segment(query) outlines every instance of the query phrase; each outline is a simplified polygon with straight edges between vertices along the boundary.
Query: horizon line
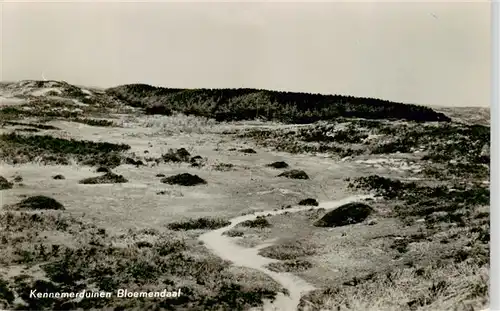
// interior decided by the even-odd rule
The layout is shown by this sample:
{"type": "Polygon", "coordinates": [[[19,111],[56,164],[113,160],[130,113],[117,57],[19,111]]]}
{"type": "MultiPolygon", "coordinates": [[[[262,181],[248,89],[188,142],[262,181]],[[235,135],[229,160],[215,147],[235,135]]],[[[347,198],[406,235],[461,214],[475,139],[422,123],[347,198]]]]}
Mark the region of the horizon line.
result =
{"type": "Polygon", "coordinates": [[[0,84],[9,83],[27,82],[31,81],[38,82],[52,82],[67,83],[67,84],[82,88],[91,88],[100,90],[104,90],[130,85],[146,85],[158,88],[188,90],[233,90],[244,89],[260,91],[280,92],[289,93],[293,93],[313,95],[332,96],[351,97],[361,99],[370,99],[408,105],[413,105],[430,107],[443,108],[491,108],[491,104],[483,106],[451,106],[441,105],[421,104],[413,102],[407,102],[382,98],[359,95],[350,95],[335,93],[326,93],[306,91],[301,91],[285,89],[274,89],[240,86],[242,87],[177,87],[154,84],[150,84],[145,82],[133,82],[113,85],[108,87],[102,86],[94,86],[90,85],[74,84],[65,80],[59,80],[49,79],[45,80],[33,79],[24,79],[20,80],[0,80],[0,84]]]}

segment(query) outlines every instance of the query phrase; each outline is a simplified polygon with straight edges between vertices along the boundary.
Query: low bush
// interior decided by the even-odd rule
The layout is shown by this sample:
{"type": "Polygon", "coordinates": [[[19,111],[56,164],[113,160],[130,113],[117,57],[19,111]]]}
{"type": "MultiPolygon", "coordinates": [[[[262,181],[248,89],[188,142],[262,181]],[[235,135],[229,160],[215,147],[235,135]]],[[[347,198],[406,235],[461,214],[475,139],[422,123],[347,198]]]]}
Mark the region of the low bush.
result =
{"type": "Polygon", "coordinates": [[[288,168],[289,166],[286,162],[282,161],[276,161],[278,162],[274,162],[267,165],[269,167],[275,168],[277,169],[288,168]]]}
{"type": "Polygon", "coordinates": [[[118,126],[113,121],[102,119],[79,118],[78,118],[73,118],[68,121],[80,123],[92,126],[105,127],[111,127],[118,126]]]}
{"type": "Polygon", "coordinates": [[[110,168],[102,166],[98,167],[98,169],[97,167],[96,172],[101,173],[110,173],[112,172],[110,168]]]}
{"type": "Polygon", "coordinates": [[[312,198],[306,198],[308,199],[301,200],[298,204],[298,205],[309,206],[318,206],[319,204],[317,200],[312,198]]]}
{"type": "Polygon", "coordinates": [[[242,153],[250,154],[254,154],[257,153],[254,149],[250,148],[246,148],[244,149],[243,149],[238,150],[242,153]]]}
{"type": "Polygon", "coordinates": [[[253,228],[264,228],[271,227],[271,225],[267,219],[261,216],[259,216],[254,220],[248,220],[241,223],[241,226],[253,228]]]}
{"type": "Polygon", "coordinates": [[[290,171],[286,171],[278,175],[278,177],[284,177],[292,179],[297,179],[308,180],[309,178],[309,177],[305,171],[301,170],[288,170],[290,171]]]}
{"type": "Polygon", "coordinates": [[[160,182],[173,185],[190,186],[194,186],[198,185],[207,184],[207,182],[203,179],[196,175],[194,175],[187,173],[184,173],[176,175],[162,178],[160,182]]]}
{"type": "Polygon", "coordinates": [[[167,225],[169,229],[177,231],[182,230],[197,230],[201,229],[206,230],[213,230],[221,228],[226,226],[230,224],[230,222],[224,219],[218,218],[209,218],[203,217],[205,218],[191,219],[186,221],[180,222],[174,222],[167,225]]]}
{"type": "Polygon", "coordinates": [[[185,148],[181,148],[176,150],[170,149],[167,153],[162,155],[162,157],[163,161],[168,162],[189,162],[190,160],[190,154],[185,148]]]}
{"type": "Polygon", "coordinates": [[[65,210],[64,206],[56,200],[52,198],[46,196],[40,195],[32,196],[24,199],[18,203],[13,205],[8,209],[23,210],[65,210]]]}
{"type": "Polygon", "coordinates": [[[2,176],[0,176],[0,190],[12,189],[11,188],[13,187],[13,183],[9,182],[7,179],[2,176]]]}
{"type": "Polygon", "coordinates": [[[45,130],[60,130],[60,128],[50,125],[45,124],[29,123],[18,122],[10,121],[6,121],[5,123],[10,125],[31,127],[36,129],[45,130]]]}
{"type": "Polygon", "coordinates": [[[69,165],[69,158],[73,158],[83,165],[107,165],[111,167],[115,167],[121,164],[122,156],[121,152],[128,150],[131,146],[124,144],[117,144],[105,142],[97,142],[81,140],[56,138],[48,135],[21,135],[17,133],[0,134],[0,158],[11,163],[24,163],[34,161],[38,158],[43,164],[50,164],[69,165]]]}
{"type": "Polygon", "coordinates": [[[363,221],[373,212],[373,208],[365,204],[361,203],[348,203],[337,208],[331,211],[326,214],[320,219],[314,223],[314,226],[319,227],[333,227],[344,226],[359,223],[363,221]]]}
{"type": "Polygon", "coordinates": [[[234,167],[234,165],[230,163],[217,163],[214,167],[213,169],[217,171],[221,171],[224,172],[232,170],[234,167]]]}
{"type": "Polygon", "coordinates": [[[309,261],[301,259],[297,259],[295,260],[289,260],[280,262],[272,263],[269,264],[268,267],[271,271],[280,272],[287,272],[291,273],[302,272],[312,268],[313,266],[309,261]]]}
{"type": "Polygon", "coordinates": [[[86,178],[79,181],[80,184],[103,184],[122,183],[127,183],[128,181],[126,178],[121,175],[120,175],[113,173],[107,173],[101,176],[93,177],[86,178]]]}
{"type": "Polygon", "coordinates": [[[312,244],[310,241],[300,240],[289,240],[282,243],[266,247],[260,250],[259,253],[262,256],[274,259],[281,260],[294,260],[298,259],[302,257],[313,256],[318,252],[316,250],[317,246],[312,244]]]}

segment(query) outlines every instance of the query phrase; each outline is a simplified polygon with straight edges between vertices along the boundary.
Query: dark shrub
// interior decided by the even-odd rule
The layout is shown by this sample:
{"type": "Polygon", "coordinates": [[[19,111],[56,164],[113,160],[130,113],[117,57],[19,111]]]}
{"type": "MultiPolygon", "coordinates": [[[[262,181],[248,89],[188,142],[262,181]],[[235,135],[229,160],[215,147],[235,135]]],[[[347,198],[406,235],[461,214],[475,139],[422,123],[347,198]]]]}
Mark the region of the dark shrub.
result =
{"type": "Polygon", "coordinates": [[[146,241],[139,241],[135,243],[138,248],[150,248],[154,246],[150,243],[151,242],[146,241]]]}
{"type": "Polygon", "coordinates": [[[365,204],[361,203],[349,203],[344,205],[343,205],[334,210],[327,213],[319,220],[314,223],[315,226],[320,227],[332,227],[343,226],[347,225],[354,224],[364,221],[373,211],[371,207],[365,204]]]}
{"type": "Polygon", "coordinates": [[[0,177],[0,190],[12,189],[11,188],[13,187],[13,183],[9,182],[8,180],[1,176],[0,177]]]}
{"type": "Polygon", "coordinates": [[[229,171],[233,169],[234,165],[230,163],[218,163],[218,164],[214,166],[214,170],[219,171],[229,171]]]}
{"type": "Polygon", "coordinates": [[[56,180],[64,180],[65,178],[63,175],[59,174],[55,175],[52,177],[52,178],[56,180]]]}
{"type": "Polygon", "coordinates": [[[223,233],[223,235],[225,235],[231,237],[242,237],[244,234],[244,232],[236,230],[232,229],[234,230],[230,230],[223,233]]]}
{"type": "Polygon", "coordinates": [[[37,157],[43,164],[50,164],[69,165],[69,158],[75,158],[79,164],[88,165],[104,165],[114,167],[120,165],[122,157],[121,152],[130,149],[129,145],[119,144],[121,145],[104,142],[82,141],[72,139],[70,140],[60,138],[56,138],[49,135],[21,135],[14,133],[0,135],[0,141],[4,147],[0,149],[0,157],[5,160],[15,163],[19,162],[24,163],[34,161],[37,157]]]}
{"type": "Polygon", "coordinates": [[[154,115],[156,114],[161,115],[165,115],[169,116],[173,114],[172,110],[164,105],[160,104],[155,104],[145,108],[145,113],[149,115],[154,115]]]}
{"type": "Polygon", "coordinates": [[[240,149],[239,151],[243,153],[252,154],[258,153],[253,149],[249,148],[244,148],[246,149],[240,149]]]}
{"type": "Polygon", "coordinates": [[[100,153],[109,153],[115,151],[124,151],[130,149],[130,146],[125,144],[116,144],[105,142],[96,142],[83,140],[81,141],[72,139],[68,140],[60,138],[56,138],[48,135],[41,135],[27,136],[12,133],[8,134],[4,134],[0,135],[1,140],[14,144],[27,146],[34,149],[39,149],[56,153],[80,155],[96,155],[100,153]]]}
{"type": "Polygon", "coordinates": [[[298,204],[298,205],[313,206],[318,206],[319,204],[316,199],[310,198],[306,198],[308,199],[301,200],[298,204]]]}
{"type": "Polygon", "coordinates": [[[169,229],[178,231],[183,230],[191,230],[204,229],[215,230],[227,226],[231,223],[225,219],[215,218],[210,218],[202,217],[204,218],[192,219],[182,222],[174,222],[167,225],[169,229]]]}
{"type": "Polygon", "coordinates": [[[123,156],[118,153],[114,152],[110,152],[112,153],[103,153],[93,156],[81,157],[80,159],[80,163],[84,165],[95,166],[102,166],[111,168],[115,168],[122,164],[122,162],[123,156]]]}
{"type": "Polygon", "coordinates": [[[162,155],[162,160],[166,162],[182,162],[180,158],[173,152],[169,152],[167,153],[162,155]]]}
{"type": "Polygon", "coordinates": [[[284,168],[288,168],[289,166],[286,162],[282,161],[278,161],[267,165],[269,167],[275,168],[278,169],[284,168]]]}
{"type": "Polygon", "coordinates": [[[97,168],[96,172],[101,173],[111,173],[111,169],[107,167],[102,166],[98,168],[97,168]]]}
{"type": "Polygon", "coordinates": [[[100,119],[77,118],[74,118],[70,120],[73,122],[75,122],[82,123],[90,126],[105,127],[110,127],[115,126],[115,123],[112,121],[100,119]]]}
{"type": "Polygon", "coordinates": [[[140,166],[144,165],[144,164],[142,160],[136,160],[132,158],[128,157],[126,158],[125,159],[125,163],[131,165],[140,166]]]}
{"type": "Polygon", "coordinates": [[[4,122],[11,125],[12,125],[32,127],[32,128],[46,130],[60,130],[60,129],[54,126],[43,124],[29,123],[17,122],[9,121],[4,122]]]}
{"type": "Polygon", "coordinates": [[[20,210],[49,210],[47,209],[54,210],[65,210],[64,206],[60,203],[54,199],[43,195],[34,196],[24,199],[20,202],[14,205],[14,208],[20,210]]]}
{"type": "Polygon", "coordinates": [[[207,183],[205,180],[196,175],[194,175],[187,173],[184,173],[172,176],[163,178],[161,180],[162,183],[170,184],[174,185],[174,184],[178,185],[187,186],[193,186],[207,183]]]}
{"type": "Polygon", "coordinates": [[[369,175],[371,176],[361,177],[357,179],[349,186],[355,188],[360,188],[368,190],[375,190],[386,199],[392,199],[402,195],[406,189],[416,189],[416,185],[414,182],[408,183],[404,183],[401,181],[396,179],[392,179],[376,175],[369,175]]]}
{"type": "Polygon", "coordinates": [[[253,228],[263,228],[270,227],[271,225],[267,219],[259,216],[254,220],[248,220],[241,223],[242,226],[253,228]]]}
{"type": "Polygon", "coordinates": [[[313,266],[309,261],[300,259],[296,259],[294,260],[290,260],[281,262],[271,263],[268,266],[271,271],[280,272],[292,272],[290,273],[305,271],[312,268],[313,266]]]}
{"type": "Polygon", "coordinates": [[[162,159],[166,162],[189,162],[190,160],[190,154],[185,148],[181,148],[174,151],[175,150],[170,149],[166,154],[162,155],[162,159]]]}
{"type": "Polygon", "coordinates": [[[40,130],[33,128],[17,128],[15,129],[14,130],[14,131],[25,132],[40,132],[40,130]]]}
{"type": "Polygon", "coordinates": [[[395,141],[376,146],[372,151],[372,154],[387,154],[399,152],[404,153],[409,153],[413,144],[411,144],[406,140],[398,140],[396,141],[395,141]]]}
{"type": "Polygon", "coordinates": [[[197,155],[197,156],[192,157],[190,160],[191,163],[199,161],[203,159],[201,156],[197,155]]]}
{"type": "Polygon", "coordinates": [[[188,162],[190,157],[190,153],[184,148],[179,148],[181,149],[177,149],[176,154],[180,157],[182,161],[188,162]]]}
{"type": "Polygon", "coordinates": [[[190,161],[192,167],[199,167],[203,166],[205,162],[203,158],[200,156],[198,155],[191,158],[190,161]]]}
{"type": "Polygon", "coordinates": [[[131,165],[137,165],[137,163],[135,159],[128,157],[125,158],[125,163],[131,165]]]}
{"type": "Polygon", "coordinates": [[[2,301],[4,301],[8,303],[8,304],[12,304],[14,302],[15,298],[15,296],[13,292],[9,289],[8,282],[7,282],[2,279],[0,279],[0,306],[2,305],[2,301]]]}
{"type": "Polygon", "coordinates": [[[301,179],[305,180],[309,179],[309,176],[302,170],[289,170],[278,175],[278,177],[284,177],[292,179],[301,179]]]}
{"type": "Polygon", "coordinates": [[[125,183],[129,181],[121,175],[119,175],[112,173],[107,173],[101,176],[93,177],[86,178],[79,181],[80,184],[102,184],[121,183],[125,183]]]}

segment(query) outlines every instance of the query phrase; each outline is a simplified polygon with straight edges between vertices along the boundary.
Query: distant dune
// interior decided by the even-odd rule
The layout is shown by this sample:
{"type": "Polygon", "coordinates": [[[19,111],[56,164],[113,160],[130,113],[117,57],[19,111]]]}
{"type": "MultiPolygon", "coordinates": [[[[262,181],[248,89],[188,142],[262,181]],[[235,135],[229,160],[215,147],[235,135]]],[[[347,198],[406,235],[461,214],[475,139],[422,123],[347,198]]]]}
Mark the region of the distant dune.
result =
{"type": "Polygon", "coordinates": [[[281,92],[268,90],[250,89],[177,89],[151,86],[146,84],[130,84],[107,89],[107,93],[133,106],[143,108],[154,106],[159,107],[163,111],[175,110],[183,113],[214,118],[219,121],[246,120],[261,118],[289,123],[310,123],[321,120],[329,120],[339,117],[375,119],[395,119],[415,121],[451,121],[446,115],[437,112],[428,107],[411,104],[398,103],[379,99],[337,95],[330,95],[290,92],[281,92]]]}
{"type": "Polygon", "coordinates": [[[445,114],[454,120],[472,124],[490,125],[490,107],[433,107],[434,110],[441,112],[445,114]]]}
{"type": "Polygon", "coordinates": [[[0,310],[239,310],[243,311],[382,310],[482,310],[488,303],[490,236],[490,125],[464,123],[488,123],[489,108],[434,108],[367,98],[248,89],[170,89],[138,84],[106,89],[76,86],[62,81],[26,81],[0,83],[0,274],[0,310]],[[124,299],[116,294],[123,290],[138,293],[182,292],[182,296],[165,299],[124,299]],[[52,293],[89,293],[93,299],[37,299],[29,294],[34,290],[43,296],[52,293]]]}

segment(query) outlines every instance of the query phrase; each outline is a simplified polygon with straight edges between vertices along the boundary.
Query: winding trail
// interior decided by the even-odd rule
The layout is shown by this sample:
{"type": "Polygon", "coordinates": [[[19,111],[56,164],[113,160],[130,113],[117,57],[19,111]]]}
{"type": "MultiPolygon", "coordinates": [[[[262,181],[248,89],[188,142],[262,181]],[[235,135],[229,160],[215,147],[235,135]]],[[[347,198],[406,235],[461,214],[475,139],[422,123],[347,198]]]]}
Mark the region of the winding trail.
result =
{"type": "Polygon", "coordinates": [[[254,213],[233,218],[230,225],[213,231],[208,232],[200,236],[199,240],[203,241],[205,246],[216,255],[223,259],[230,261],[235,265],[255,269],[264,273],[272,278],[289,291],[289,296],[279,293],[274,301],[266,301],[264,304],[264,310],[278,310],[287,311],[296,310],[302,296],[306,293],[315,289],[315,287],[299,277],[291,273],[274,272],[265,267],[270,263],[280,261],[278,260],[264,257],[259,255],[259,249],[273,244],[267,243],[254,248],[246,248],[233,242],[235,239],[222,234],[233,228],[240,223],[249,220],[255,220],[258,216],[275,215],[282,214],[286,212],[292,213],[311,209],[318,209],[323,208],[326,210],[332,209],[348,203],[362,200],[374,197],[370,195],[357,195],[334,201],[323,202],[316,206],[298,206],[282,210],[273,210],[254,213]]]}

